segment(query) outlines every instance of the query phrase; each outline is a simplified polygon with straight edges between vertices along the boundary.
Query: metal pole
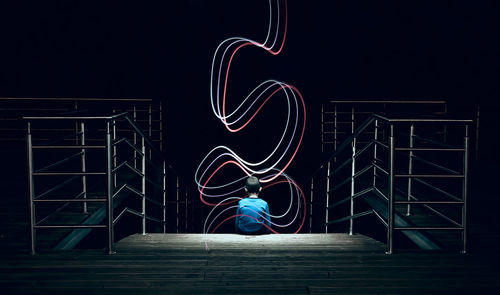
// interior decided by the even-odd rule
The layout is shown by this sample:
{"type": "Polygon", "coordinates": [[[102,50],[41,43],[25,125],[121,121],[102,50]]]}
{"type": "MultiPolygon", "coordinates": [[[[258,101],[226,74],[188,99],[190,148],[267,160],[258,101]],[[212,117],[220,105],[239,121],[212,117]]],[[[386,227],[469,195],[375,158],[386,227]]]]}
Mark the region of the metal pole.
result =
{"type": "MultiPolygon", "coordinates": [[[[137,152],[134,148],[133,154],[134,164],[134,168],[137,168],[137,152]]],[[[134,106],[133,109],[133,117],[135,123],[137,119],[137,117],[136,106],[134,106]]],[[[134,146],[137,146],[137,134],[135,131],[133,134],[133,140],[134,146]]]]}
{"type": "Polygon", "coordinates": [[[176,232],[179,233],[179,204],[180,186],[180,181],[179,177],[176,177],[176,232]]]}
{"type": "MultiPolygon", "coordinates": [[[[81,151],[82,153],[81,160],[81,164],[82,170],[81,168],[82,173],[86,173],[86,151],[83,147],[81,151]]],[[[82,182],[83,198],[86,199],[87,197],[87,180],[86,175],[82,175],[82,182]]],[[[85,146],[85,127],[84,122],[81,122],[80,126],[81,130],[81,146],[85,146]]],[[[87,202],[83,202],[83,213],[87,215],[88,211],[87,202]]]]}
{"type": "Polygon", "coordinates": [[[394,220],[394,154],[395,150],[394,131],[394,127],[392,124],[390,127],[390,137],[389,141],[390,145],[389,152],[389,188],[388,217],[388,226],[387,235],[388,249],[387,254],[393,254],[393,242],[394,220]]]}
{"type": "MultiPolygon", "coordinates": [[[[351,217],[349,221],[349,235],[353,235],[354,217],[353,219],[354,211],[354,197],[353,199],[355,188],[355,181],[354,177],[355,173],[355,156],[354,158],[356,151],[356,137],[354,137],[352,143],[352,153],[351,174],[351,185],[350,206],[350,215],[351,217]]],[[[354,134],[355,128],[354,130],[355,126],[354,119],[355,121],[354,107],[352,107],[351,110],[351,134],[354,134]]]]}
{"type": "MultiPolygon", "coordinates": [[[[334,109],[334,151],[338,150],[337,149],[337,138],[338,140],[337,131],[338,125],[337,123],[338,119],[337,104],[335,104],[334,109]]],[[[336,162],[336,156],[334,159],[334,162],[336,162]]]]}
{"type": "MultiPolygon", "coordinates": [[[[378,120],[375,120],[374,136],[374,140],[377,141],[378,139],[378,120]]],[[[377,144],[378,143],[374,142],[374,151],[373,155],[374,159],[372,163],[377,164],[377,144]]],[[[375,189],[376,185],[376,177],[377,169],[374,165],[373,170],[373,186],[375,189]]]]}
{"type": "MultiPolygon", "coordinates": [[[[113,143],[115,142],[117,137],[116,122],[114,119],[112,122],[112,141],[113,143]]],[[[113,161],[113,167],[116,167],[117,165],[117,149],[116,145],[113,144],[113,156],[112,155],[113,161]]],[[[118,186],[117,185],[117,176],[116,174],[117,173],[113,174],[114,180],[113,178],[114,183],[114,187],[118,186]]]]}
{"type": "MultiPolygon", "coordinates": [[[[443,129],[443,142],[446,143],[447,141],[447,126],[448,125],[444,124],[443,129]]],[[[444,110],[446,116],[447,113],[447,104],[445,104],[445,108],[444,110]]]]}
{"type": "Polygon", "coordinates": [[[462,193],[463,195],[462,216],[462,225],[463,229],[462,233],[463,247],[461,253],[466,253],[467,249],[467,204],[468,186],[469,154],[469,143],[468,124],[465,127],[464,149],[463,168],[463,172],[464,176],[463,181],[463,189],[462,193]]]}
{"type": "Polygon", "coordinates": [[[163,161],[163,170],[162,181],[163,207],[163,233],[166,233],[166,163],[167,162],[163,161]]]}
{"type": "MultiPolygon", "coordinates": [[[[412,150],[410,150],[409,153],[408,175],[412,175],[413,171],[413,158],[414,154],[412,150]]],[[[410,149],[414,147],[414,139],[415,131],[414,124],[411,124],[410,129],[410,134],[409,145],[410,149]]],[[[407,200],[411,202],[412,190],[412,177],[408,177],[407,190],[407,200]]],[[[406,215],[409,216],[411,215],[411,206],[409,203],[407,206],[407,211],[406,215]]]]}
{"type": "MultiPolygon", "coordinates": [[[[149,130],[148,135],[151,140],[152,138],[152,107],[150,102],[148,112],[149,117],[148,122],[149,120],[149,130]]],[[[149,152],[148,158],[151,160],[152,156],[151,149],[151,147],[148,148],[149,152]]]]}
{"type": "Polygon", "coordinates": [[[163,151],[163,123],[162,106],[162,102],[160,102],[159,105],[159,122],[160,120],[159,129],[159,135],[160,147],[160,151],[163,151]]]}
{"type": "Polygon", "coordinates": [[[321,151],[323,154],[324,150],[324,144],[325,146],[324,137],[324,106],[322,103],[321,108],[321,151]]]}
{"type": "Polygon", "coordinates": [[[36,234],[34,226],[35,226],[36,220],[34,199],[35,195],[34,189],[33,168],[33,158],[32,141],[30,121],[27,124],[27,146],[28,168],[29,194],[30,224],[30,243],[31,247],[30,252],[31,256],[36,254],[35,244],[36,242],[36,234]]]}
{"type": "Polygon", "coordinates": [[[314,183],[314,178],[311,179],[310,194],[310,200],[309,217],[309,232],[312,233],[312,227],[313,205],[313,201],[314,183]]]}
{"type": "Polygon", "coordinates": [[[350,205],[350,215],[351,217],[349,221],[349,235],[353,235],[354,218],[352,218],[354,214],[354,204],[355,184],[355,178],[354,180],[356,161],[355,157],[356,149],[356,137],[354,137],[352,143],[352,151],[351,178],[351,184],[350,205]]]}
{"type": "Polygon", "coordinates": [[[326,205],[325,224],[325,233],[328,233],[328,229],[329,213],[329,204],[330,186],[330,176],[331,178],[330,171],[330,162],[328,162],[327,165],[327,174],[326,193],[326,205]]]}
{"type": "Polygon", "coordinates": [[[475,144],[475,160],[478,161],[479,155],[479,136],[480,118],[480,107],[478,104],[477,109],[476,119],[475,144]]]}
{"type": "Polygon", "coordinates": [[[114,254],[114,234],[113,211],[113,186],[114,188],[113,179],[113,175],[112,171],[113,167],[113,160],[112,162],[113,153],[111,135],[111,129],[110,122],[106,122],[106,147],[107,169],[106,173],[107,179],[107,210],[108,242],[108,254],[114,254]]]}
{"type": "Polygon", "coordinates": [[[184,187],[185,191],[185,233],[189,232],[188,231],[188,197],[187,186],[184,187]]]}
{"type": "Polygon", "coordinates": [[[145,235],[146,233],[146,153],[145,140],[143,136],[142,139],[142,143],[141,141],[142,147],[142,161],[141,165],[142,171],[142,234],[145,235]]]}

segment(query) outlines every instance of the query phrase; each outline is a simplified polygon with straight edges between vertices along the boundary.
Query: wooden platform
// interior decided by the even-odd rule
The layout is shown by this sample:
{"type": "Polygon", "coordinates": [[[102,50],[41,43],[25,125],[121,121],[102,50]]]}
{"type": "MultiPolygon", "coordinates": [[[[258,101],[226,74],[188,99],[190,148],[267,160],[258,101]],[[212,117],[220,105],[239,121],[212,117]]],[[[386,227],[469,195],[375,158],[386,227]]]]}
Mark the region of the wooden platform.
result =
{"type": "Polygon", "coordinates": [[[393,255],[384,255],[385,245],[361,235],[350,236],[346,234],[315,234],[248,236],[228,234],[207,235],[193,234],[150,234],[131,236],[117,243],[117,254],[107,255],[101,250],[77,250],[58,252],[47,252],[34,256],[23,254],[0,254],[0,289],[3,294],[228,294],[469,294],[480,292],[489,293],[500,290],[498,256],[476,254],[465,254],[436,252],[400,253],[393,255]]]}

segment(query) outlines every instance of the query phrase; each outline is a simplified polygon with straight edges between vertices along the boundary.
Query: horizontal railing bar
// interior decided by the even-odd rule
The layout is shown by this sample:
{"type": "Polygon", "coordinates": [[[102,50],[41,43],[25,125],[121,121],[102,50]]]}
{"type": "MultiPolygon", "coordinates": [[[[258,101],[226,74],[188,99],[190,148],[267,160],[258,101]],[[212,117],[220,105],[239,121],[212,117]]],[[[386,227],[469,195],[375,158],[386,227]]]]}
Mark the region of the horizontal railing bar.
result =
{"type": "Polygon", "coordinates": [[[463,227],[417,227],[411,226],[413,227],[394,227],[394,230],[463,230],[463,227]]]}
{"type": "Polygon", "coordinates": [[[147,219],[151,221],[157,222],[158,223],[162,223],[162,224],[166,222],[164,221],[150,216],[146,216],[146,220],[147,219]]]}
{"type": "Polygon", "coordinates": [[[329,225],[341,222],[348,220],[353,219],[364,216],[368,215],[373,213],[374,210],[369,210],[367,211],[366,211],[352,215],[353,216],[347,216],[343,218],[338,219],[327,222],[326,225],[329,225]]]}
{"type": "Polygon", "coordinates": [[[337,103],[342,104],[346,103],[353,104],[357,103],[364,104],[446,104],[446,101],[442,100],[388,100],[333,100],[328,102],[333,104],[337,103]]]}
{"type": "Polygon", "coordinates": [[[462,201],[462,199],[458,197],[457,197],[452,194],[430,184],[427,182],[418,178],[415,178],[414,180],[424,185],[441,193],[453,199],[458,201],[462,201]]]}
{"type": "Polygon", "coordinates": [[[74,228],[74,229],[81,228],[107,228],[107,225],[35,225],[34,228],[39,229],[55,229],[74,228]]]}
{"type": "Polygon", "coordinates": [[[25,120],[112,120],[117,119],[128,114],[129,113],[122,113],[111,116],[28,116],[22,118],[25,120]]]}
{"type": "Polygon", "coordinates": [[[51,193],[52,192],[57,190],[70,182],[79,178],[78,176],[74,176],[58,184],[42,193],[34,198],[34,200],[36,200],[45,196],[51,193]]]}
{"type": "Polygon", "coordinates": [[[458,152],[462,152],[466,150],[462,148],[411,148],[401,147],[399,148],[395,148],[396,151],[443,151],[458,152]]]}
{"type": "Polygon", "coordinates": [[[33,173],[34,176],[69,176],[73,175],[77,176],[90,175],[106,175],[106,172],[36,172],[38,173],[33,173]]]}
{"type": "Polygon", "coordinates": [[[151,103],[154,99],[144,98],[89,98],[28,98],[20,98],[4,97],[0,97],[0,100],[21,101],[67,101],[71,102],[78,101],[95,101],[99,102],[103,101],[112,102],[146,102],[151,103]]]}
{"type": "Polygon", "coordinates": [[[103,149],[107,146],[101,145],[55,145],[43,145],[41,146],[32,146],[33,149],[103,149]]]}
{"type": "Polygon", "coordinates": [[[434,140],[417,135],[414,135],[414,137],[420,140],[429,142],[433,144],[439,145],[448,148],[458,148],[456,147],[451,145],[435,140],[434,140]]]}
{"type": "Polygon", "coordinates": [[[410,118],[408,119],[388,119],[389,122],[413,122],[417,123],[421,122],[436,123],[472,123],[473,121],[474,120],[466,119],[435,119],[415,118],[410,118]]]}
{"type": "Polygon", "coordinates": [[[410,174],[412,175],[404,174],[397,174],[393,176],[395,177],[402,178],[462,178],[465,176],[461,175],[444,175],[426,174],[410,174]]]}
{"type": "Polygon", "coordinates": [[[453,174],[459,175],[461,173],[459,172],[446,167],[440,165],[429,161],[424,159],[421,157],[414,155],[412,155],[413,158],[423,163],[444,171],[446,171],[453,174]]]}
{"type": "Polygon", "coordinates": [[[39,169],[38,169],[33,172],[41,172],[45,171],[62,164],[76,158],[81,156],[84,153],[80,151],[80,152],[77,153],[58,161],[39,169]]]}
{"type": "Polygon", "coordinates": [[[423,201],[420,200],[416,201],[396,201],[393,203],[398,204],[464,204],[464,202],[462,201],[423,201]]]}
{"type": "MultiPolygon", "coordinates": [[[[64,204],[63,204],[51,213],[46,216],[35,224],[42,224],[42,223],[47,220],[55,214],[61,211],[65,208],[71,203],[67,202],[64,204]]],[[[83,196],[84,194],[84,192],[82,192],[75,197],[75,198],[79,198],[83,196]]]]}
{"type": "Polygon", "coordinates": [[[35,202],[105,202],[108,200],[105,198],[81,198],[79,199],[37,199],[33,201],[35,202]]]}

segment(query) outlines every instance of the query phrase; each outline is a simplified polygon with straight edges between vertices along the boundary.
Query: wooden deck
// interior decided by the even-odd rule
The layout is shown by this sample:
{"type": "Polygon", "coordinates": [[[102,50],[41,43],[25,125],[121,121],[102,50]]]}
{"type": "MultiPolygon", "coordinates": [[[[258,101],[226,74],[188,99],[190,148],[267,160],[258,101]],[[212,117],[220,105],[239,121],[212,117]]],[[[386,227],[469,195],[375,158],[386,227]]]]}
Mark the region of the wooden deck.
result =
{"type": "Polygon", "coordinates": [[[333,234],[316,234],[245,236],[229,234],[204,235],[198,234],[150,234],[130,236],[116,244],[117,254],[107,255],[101,250],[77,250],[58,252],[47,252],[34,256],[26,254],[0,254],[0,289],[3,294],[229,294],[454,294],[491,293],[500,290],[498,256],[491,253],[485,255],[480,252],[464,255],[456,253],[430,252],[408,252],[391,255],[384,254],[385,245],[361,235],[333,234]]]}

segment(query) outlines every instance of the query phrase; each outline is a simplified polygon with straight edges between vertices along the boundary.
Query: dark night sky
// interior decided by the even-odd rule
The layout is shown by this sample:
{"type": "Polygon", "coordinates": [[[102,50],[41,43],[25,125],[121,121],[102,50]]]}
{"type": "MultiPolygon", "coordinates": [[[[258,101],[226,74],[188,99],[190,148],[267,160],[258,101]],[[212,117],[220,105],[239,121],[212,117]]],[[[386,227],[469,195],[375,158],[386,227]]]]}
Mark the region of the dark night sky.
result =
{"type": "MultiPolygon", "coordinates": [[[[187,1],[40,1],[34,2],[13,1],[0,3],[0,97],[142,97],[163,100],[167,106],[167,146],[174,165],[187,176],[210,148],[228,140],[223,127],[210,112],[209,79],[211,58],[217,45],[227,37],[242,36],[262,41],[267,31],[267,1],[211,1],[191,0],[187,1]]],[[[300,178],[306,178],[294,169],[312,170],[315,163],[303,158],[315,150],[319,141],[319,107],[322,101],[337,98],[438,98],[450,101],[452,109],[466,110],[479,101],[484,112],[483,124],[490,124],[496,116],[491,107],[498,96],[499,47],[498,43],[499,5],[497,1],[290,1],[288,37],[283,53],[277,56],[268,55],[256,48],[242,49],[234,66],[234,92],[243,94],[265,79],[273,78],[294,84],[303,92],[308,106],[309,118],[306,140],[297,164],[291,170],[300,178]]],[[[499,158],[491,153],[493,140],[485,143],[484,158],[499,158]]]]}

